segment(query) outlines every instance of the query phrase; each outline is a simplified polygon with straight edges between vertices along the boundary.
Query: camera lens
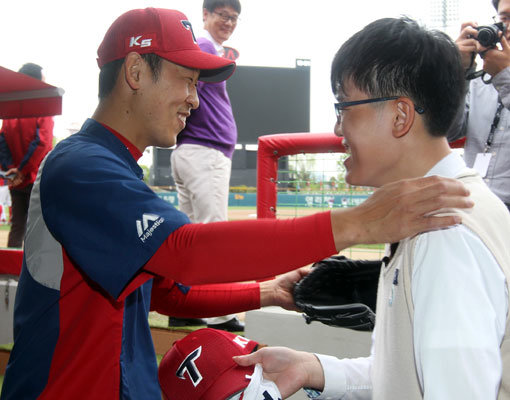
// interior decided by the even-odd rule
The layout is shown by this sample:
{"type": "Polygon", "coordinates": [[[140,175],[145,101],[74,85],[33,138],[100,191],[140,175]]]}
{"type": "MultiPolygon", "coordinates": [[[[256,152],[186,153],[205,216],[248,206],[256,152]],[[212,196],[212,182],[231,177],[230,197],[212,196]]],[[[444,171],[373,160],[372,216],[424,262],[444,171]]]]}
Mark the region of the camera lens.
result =
{"type": "Polygon", "coordinates": [[[477,39],[482,46],[487,47],[492,47],[496,45],[499,41],[499,32],[505,32],[505,26],[497,22],[496,24],[484,26],[477,27],[478,35],[477,39]]]}

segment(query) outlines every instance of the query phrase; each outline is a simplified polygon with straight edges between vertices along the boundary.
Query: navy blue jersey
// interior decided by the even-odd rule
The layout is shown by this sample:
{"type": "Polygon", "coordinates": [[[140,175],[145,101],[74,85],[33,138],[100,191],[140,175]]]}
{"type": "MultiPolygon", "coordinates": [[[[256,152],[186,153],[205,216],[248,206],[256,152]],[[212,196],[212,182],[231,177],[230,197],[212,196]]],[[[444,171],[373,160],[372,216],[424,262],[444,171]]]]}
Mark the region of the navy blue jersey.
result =
{"type": "Polygon", "coordinates": [[[17,293],[15,309],[15,343],[6,372],[1,399],[40,398],[93,398],[160,399],[156,360],[148,322],[152,282],[152,276],[140,270],[172,232],[189,221],[185,215],[157,196],[142,180],[142,171],[125,146],[110,132],[96,121],[88,119],[78,133],[59,143],[41,165],[32,193],[25,244],[24,260],[17,293]]]}

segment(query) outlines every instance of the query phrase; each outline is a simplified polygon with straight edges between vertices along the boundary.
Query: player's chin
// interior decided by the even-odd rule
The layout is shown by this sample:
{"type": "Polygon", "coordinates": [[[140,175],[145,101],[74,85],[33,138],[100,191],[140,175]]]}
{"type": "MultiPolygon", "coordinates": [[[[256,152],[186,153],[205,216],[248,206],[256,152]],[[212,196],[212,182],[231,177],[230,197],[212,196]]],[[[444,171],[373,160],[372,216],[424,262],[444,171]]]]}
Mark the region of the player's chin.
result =
{"type": "Polygon", "coordinates": [[[159,141],[160,142],[154,146],[165,148],[171,147],[175,145],[176,143],[176,138],[178,133],[172,132],[173,133],[169,133],[164,139],[159,141]]]}

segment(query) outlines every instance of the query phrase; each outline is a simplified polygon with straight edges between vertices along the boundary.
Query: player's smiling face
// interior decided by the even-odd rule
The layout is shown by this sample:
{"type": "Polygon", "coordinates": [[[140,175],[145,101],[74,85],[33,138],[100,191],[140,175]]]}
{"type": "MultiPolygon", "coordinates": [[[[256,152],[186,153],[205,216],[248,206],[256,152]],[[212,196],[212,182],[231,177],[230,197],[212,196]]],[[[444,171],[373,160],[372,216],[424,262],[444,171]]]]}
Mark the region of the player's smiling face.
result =
{"type": "Polygon", "coordinates": [[[190,114],[191,110],[197,108],[199,103],[196,87],[199,75],[199,71],[180,66],[163,59],[161,70],[157,80],[150,78],[150,81],[146,79],[143,93],[141,93],[143,106],[144,119],[146,124],[145,137],[148,146],[170,147],[175,144],[178,133],[185,127],[186,119],[190,114]]]}
{"type": "MultiPolygon", "coordinates": [[[[349,155],[344,164],[346,168],[346,182],[353,185],[378,187],[387,182],[392,169],[392,150],[387,142],[389,132],[387,128],[389,115],[385,110],[389,102],[362,104],[347,107],[341,111],[341,115],[335,126],[335,135],[344,137],[344,144],[349,155]]],[[[373,97],[356,88],[352,83],[348,82],[344,87],[344,93],[338,98],[342,102],[364,100],[373,97]]]]}

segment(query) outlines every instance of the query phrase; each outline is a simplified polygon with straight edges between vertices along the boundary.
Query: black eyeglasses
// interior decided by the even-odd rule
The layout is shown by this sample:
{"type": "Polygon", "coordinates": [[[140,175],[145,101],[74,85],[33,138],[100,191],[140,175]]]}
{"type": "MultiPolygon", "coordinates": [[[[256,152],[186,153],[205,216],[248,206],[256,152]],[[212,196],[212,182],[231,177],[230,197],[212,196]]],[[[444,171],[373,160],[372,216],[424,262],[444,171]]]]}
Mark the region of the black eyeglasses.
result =
{"type": "MultiPolygon", "coordinates": [[[[389,97],[384,97],[368,99],[354,101],[344,102],[335,103],[334,105],[338,123],[342,120],[342,111],[351,106],[386,101],[398,99],[401,96],[391,96],[389,97]]],[[[414,106],[416,112],[419,114],[423,114],[425,111],[421,106],[414,106]]]]}
{"type": "Polygon", "coordinates": [[[235,15],[233,16],[229,15],[228,13],[220,12],[213,11],[213,13],[219,16],[222,21],[226,23],[229,21],[233,22],[231,23],[233,24],[237,24],[239,17],[235,15]]]}

